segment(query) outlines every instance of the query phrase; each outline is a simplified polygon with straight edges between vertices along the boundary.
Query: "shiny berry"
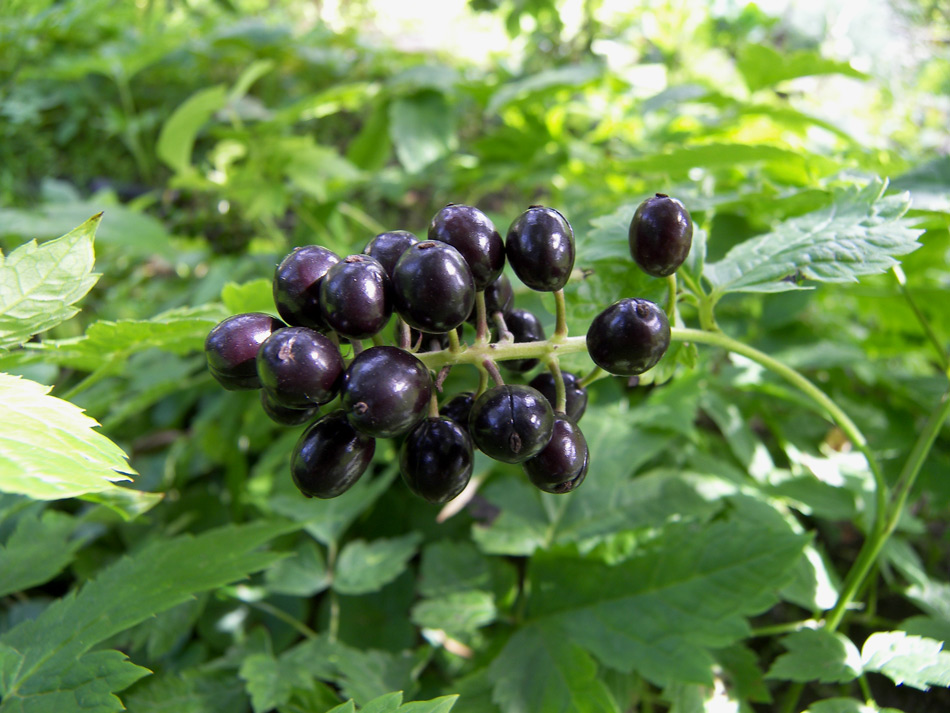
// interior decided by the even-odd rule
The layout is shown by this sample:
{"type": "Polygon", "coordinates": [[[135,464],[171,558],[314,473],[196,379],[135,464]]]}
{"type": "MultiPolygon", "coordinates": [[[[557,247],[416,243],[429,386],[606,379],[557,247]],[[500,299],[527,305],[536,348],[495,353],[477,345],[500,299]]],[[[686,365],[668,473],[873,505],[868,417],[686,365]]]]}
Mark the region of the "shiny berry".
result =
{"type": "Polygon", "coordinates": [[[509,262],[520,280],[533,290],[554,292],[563,288],[570,276],[575,260],[575,247],[573,230],[562,214],[551,208],[532,206],[513,222],[506,237],[506,251],[509,262]]]}
{"type": "MultiPolygon", "coordinates": [[[[488,323],[492,324],[492,316],[500,311],[504,317],[511,310],[514,302],[514,292],[510,281],[506,274],[502,274],[484,290],[484,296],[488,323]]],[[[475,324],[477,319],[477,311],[474,307],[466,321],[475,324]]]]}
{"type": "Polygon", "coordinates": [[[680,201],[658,192],[654,197],[648,198],[637,209],[629,227],[628,236],[631,255],[640,268],[649,275],[657,277],[665,277],[673,274],[686,259],[690,250],[694,225],[688,212],[680,201]]]}
{"type": "MultiPolygon", "coordinates": [[[[568,371],[562,371],[562,375],[565,389],[566,401],[566,413],[575,423],[580,421],[586,409],[588,401],[588,393],[586,388],[580,385],[579,377],[568,371]]],[[[556,391],[554,375],[547,371],[542,371],[530,381],[529,385],[541,392],[555,408],[556,402],[556,391]]]]}
{"type": "Polygon", "coordinates": [[[356,356],[346,371],[341,394],[341,402],[351,424],[361,432],[371,436],[382,438],[398,436],[407,432],[426,415],[433,387],[429,371],[422,362],[410,353],[396,347],[378,346],[367,349],[356,356]]]}
{"type": "Polygon", "coordinates": [[[253,390],[261,386],[256,367],[256,357],[262,343],[276,331],[287,326],[279,320],[263,313],[247,313],[233,316],[216,325],[207,336],[205,343],[205,351],[210,371],[215,378],[227,390],[253,390]]]}
{"type": "MultiPolygon", "coordinates": [[[[517,308],[510,311],[505,318],[507,328],[513,336],[515,343],[525,343],[542,341],[546,338],[543,327],[539,319],[532,312],[517,308]]],[[[511,371],[526,373],[538,365],[539,359],[530,359],[516,359],[500,362],[503,367],[511,371]]]]}
{"type": "Polygon", "coordinates": [[[459,424],[462,428],[467,430],[468,426],[470,413],[475,400],[473,392],[463,392],[454,396],[440,408],[440,415],[454,421],[459,424]]]}
{"type": "Polygon", "coordinates": [[[391,279],[396,263],[406,249],[420,241],[412,232],[401,230],[379,233],[364,248],[363,253],[372,257],[379,261],[391,279]]]}
{"type": "Polygon", "coordinates": [[[261,402],[264,413],[273,421],[279,424],[290,426],[299,425],[311,420],[317,415],[319,407],[315,406],[303,409],[289,408],[281,405],[272,397],[271,397],[266,389],[261,389],[261,402]]]}
{"type": "Polygon", "coordinates": [[[456,422],[445,418],[427,418],[421,422],[408,434],[401,447],[399,456],[400,470],[404,481],[412,492],[431,503],[445,503],[459,495],[468,483],[472,474],[474,457],[472,441],[465,429],[456,422]]]}
{"type": "Polygon", "coordinates": [[[341,260],[338,256],[326,248],[319,246],[307,246],[297,248],[283,259],[276,269],[273,284],[273,296],[279,314],[290,325],[307,327],[323,331],[327,329],[321,313],[319,300],[320,284],[329,269],[341,260]]]}
{"type": "Polygon", "coordinates": [[[586,474],[589,463],[589,452],[585,437],[574,421],[562,413],[555,416],[553,432],[549,443],[535,456],[524,462],[522,466],[532,483],[543,491],[551,493],[564,493],[575,489],[586,474]]]}
{"type": "Polygon", "coordinates": [[[456,248],[462,255],[470,267],[474,280],[475,290],[483,290],[500,276],[505,262],[505,246],[499,233],[490,219],[477,208],[465,205],[449,204],[442,209],[433,217],[428,228],[428,239],[446,243],[456,248]]]}
{"type": "Polygon", "coordinates": [[[535,389],[520,385],[497,385],[486,390],[473,404],[469,420],[469,431],[477,447],[487,455],[497,460],[509,463],[521,463],[539,453],[551,438],[554,422],[554,412],[546,398],[535,389]]]}
{"type": "Polygon", "coordinates": [[[393,279],[395,307],[398,312],[409,325],[421,331],[432,333],[445,333],[463,323],[471,311],[476,296],[471,270],[459,251],[446,243],[428,240],[412,246],[405,251],[395,266],[393,279]]]}
{"type": "Polygon", "coordinates": [[[363,339],[371,337],[380,331],[387,323],[392,313],[392,290],[390,280],[383,266],[375,259],[366,255],[351,255],[330,268],[323,280],[320,289],[320,301],[323,317],[328,326],[343,336],[352,339],[363,339]]]}
{"type": "Polygon", "coordinates": [[[262,384],[274,402],[288,408],[306,408],[327,403],[333,399],[339,391],[345,367],[344,362],[336,345],[323,335],[305,327],[293,327],[276,331],[262,344],[257,356],[257,370],[262,384]]]}
{"type": "Polygon", "coordinates": [[[291,469],[294,482],[305,496],[326,499],[341,495],[359,479],[371,462],[375,451],[375,439],[357,431],[349,424],[343,411],[338,409],[322,417],[306,429],[297,442],[291,458],[291,469]]]}
{"type": "Polygon", "coordinates": [[[586,344],[591,359],[599,366],[611,374],[629,376],[641,374],[656,365],[668,348],[671,340],[671,330],[666,314],[658,305],[646,299],[625,298],[613,304],[594,318],[587,332],[586,344]]]}

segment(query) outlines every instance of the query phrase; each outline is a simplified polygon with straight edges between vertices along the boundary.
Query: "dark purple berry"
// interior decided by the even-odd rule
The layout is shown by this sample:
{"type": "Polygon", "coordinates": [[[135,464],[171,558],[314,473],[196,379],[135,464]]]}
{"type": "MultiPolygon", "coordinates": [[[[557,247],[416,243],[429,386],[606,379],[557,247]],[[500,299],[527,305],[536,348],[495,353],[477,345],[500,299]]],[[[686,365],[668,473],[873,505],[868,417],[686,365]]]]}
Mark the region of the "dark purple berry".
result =
{"type": "MultiPolygon", "coordinates": [[[[505,318],[507,328],[513,336],[515,343],[526,343],[542,341],[546,338],[543,327],[539,319],[532,312],[517,308],[510,311],[505,318]]],[[[538,365],[539,359],[514,359],[501,362],[501,366],[509,370],[521,373],[529,371],[538,365]]]]}
{"type": "Polygon", "coordinates": [[[283,259],[276,269],[273,285],[273,296],[279,314],[289,325],[306,327],[322,331],[327,329],[321,313],[319,298],[321,281],[331,267],[341,261],[338,256],[326,248],[319,246],[298,247],[283,259]]]}
{"type": "Polygon", "coordinates": [[[639,375],[656,365],[668,348],[671,340],[671,330],[666,314],[657,304],[645,299],[626,298],[615,303],[595,317],[588,330],[586,342],[590,357],[596,364],[609,373],[624,376],[639,375]]]}
{"type": "Polygon", "coordinates": [[[564,493],[575,489],[586,474],[589,463],[589,453],[585,437],[574,421],[563,414],[556,414],[552,435],[548,444],[535,456],[524,462],[522,466],[532,483],[543,491],[551,493],[564,493]]]}
{"type": "Polygon", "coordinates": [[[263,313],[247,313],[233,316],[216,325],[207,336],[205,343],[205,351],[210,371],[215,378],[228,390],[253,390],[261,386],[256,367],[256,357],[262,343],[276,331],[286,326],[279,320],[263,313]]]}
{"type": "Polygon", "coordinates": [[[343,336],[352,339],[366,339],[378,333],[387,323],[392,313],[392,290],[390,280],[384,268],[376,259],[366,255],[352,255],[330,268],[321,284],[320,300],[323,317],[328,326],[343,336]]]}
{"type": "Polygon", "coordinates": [[[454,396],[440,408],[440,415],[454,421],[459,424],[462,428],[467,430],[468,426],[470,413],[475,400],[473,392],[463,392],[454,396]]]}
{"type": "Polygon", "coordinates": [[[409,325],[423,332],[436,333],[445,333],[463,323],[474,305],[475,293],[471,270],[459,251],[447,244],[430,240],[421,242],[407,249],[396,264],[393,280],[395,306],[397,311],[409,325]]]}
{"type": "MultiPolygon", "coordinates": [[[[424,353],[438,351],[449,348],[450,344],[450,338],[448,333],[438,333],[440,334],[420,332],[414,328],[410,327],[410,344],[413,349],[418,345],[417,353],[424,353]]],[[[460,340],[463,338],[463,326],[456,327],[456,333],[460,340]]]]}
{"type": "Polygon", "coordinates": [[[428,228],[428,239],[446,243],[456,248],[462,255],[471,269],[476,290],[483,290],[500,276],[505,262],[505,246],[499,233],[490,219],[476,207],[454,204],[448,204],[433,217],[428,228]]]}
{"type": "MultiPolygon", "coordinates": [[[[488,323],[492,324],[492,316],[499,311],[504,317],[512,308],[514,301],[514,294],[510,279],[503,273],[498,279],[493,282],[485,289],[484,294],[486,309],[486,316],[488,323]]],[[[466,321],[475,324],[477,317],[477,311],[474,307],[466,321]]]]}
{"type": "Polygon", "coordinates": [[[506,237],[506,251],[509,262],[520,280],[531,289],[552,292],[563,288],[570,276],[575,260],[575,247],[573,231],[565,217],[554,209],[533,205],[513,222],[506,237]]]}
{"type": "MultiPolygon", "coordinates": [[[[586,388],[580,385],[580,379],[573,373],[566,371],[561,371],[565,388],[566,402],[565,412],[575,423],[580,421],[586,409],[588,401],[588,393],[586,388]]],[[[556,391],[554,375],[544,370],[532,379],[529,385],[535,388],[545,396],[554,408],[556,404],[556,391]]]]}
{"type": "Polygon", "coordinates": [[[690,250],[694,225],[688,212],[680,201],[658,192],[654,197],[648,198],[638,207],[630,224],[628,234],[630,251],[633,258],[642,270],[651,276],[664,277],[673,274],[686,259],[690,250]]]}
{"type": "Polygon", "coordinates": [[[341,402],[351,424],[361,432],[371,436],[382,438],[398,436],[406,433],[426,415],[433,387],[428,368],[412,354],[396,347],[380,346],[367,349],[355,357],[346,371],[341,394],[341,402]]]}
{"type": "Polygon", "coordinates": [[[413,493],[431,503],[445,503],[459,495],[468,483],[472,474],[474,457],[472,441],[467,432],[457,422],[444,418],[427,418],[416,426],[407,436],[400,449],[400,470],[404,481],[413,493]]]}
{"type": "Polygon", "coordinates": [[[349,423],[343,411],[338,409],[322,417],[306,429],[298,441],[292,454],[291,469],[294,482],[305,496],[326,499],[341,495],[359,479],[371,462],[375,451],[375,439],[356,431],[349,423]]]}
{"type": "Polygon", "coordinates": [[[402,230],[397,230],[377,234],[364,248],[363,253],[372,257],[379,261],[391,279],[396,263],[406,249],[420,241],[413,233],[402,230]]]}
{"type": "Polygon", "coordinates": [[[275,332],[262,344],[257,356],[257,369],[262,384],[273,401],[285,407],[302,409],[327,403],[333,399],[339,391],[345,367],[344,362],[336,345],[323,335],[305,327],[292,327],[275,332]]]}
{"type": "Polygon", "coordinates": [[[497,460],[509,463],[521,463],[539,453],[551,438],[554,422],[554,414],[549,402],[536,389],[521,385],[497,385],[486,390],[474,403],[471,410],[468,429],[477,447],[487,455],[497,460]]]}
{"type": "Polygon", "coordinates": [[[303,409],[289,408],[281,405],[271,397],[266,389],[261,389],[261,401],[264,412],[271,420],[279,424],[289,426],[299,425],[311,420],[317,415],[319,408],[315,406],[303,409]]]}

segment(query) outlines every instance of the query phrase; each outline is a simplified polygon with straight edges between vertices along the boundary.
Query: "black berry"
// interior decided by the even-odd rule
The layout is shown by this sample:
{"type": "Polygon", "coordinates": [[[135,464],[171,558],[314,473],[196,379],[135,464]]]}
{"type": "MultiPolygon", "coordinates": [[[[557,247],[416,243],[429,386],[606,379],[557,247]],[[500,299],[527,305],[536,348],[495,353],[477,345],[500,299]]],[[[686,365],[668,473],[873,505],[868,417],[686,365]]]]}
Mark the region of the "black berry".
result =
{"type": "Polygon", "coordinates": [[[273,285],[273,296],[279,314],[290,325],[307,327],[323,331],[327,328],[322,316],[319,300],[320,284],[329,269],[341,260],[338,256],[326,248],[319,246],[298,247],[283,259],[276,269],[273,285]]]}
{"type": "Polygon", "coordinates": [[[511,224],[506,239],[506,251],[509,262],[520,280],[530,288],[539,291],[556,291],[563,288],[570,276],[575,260],[575,247],[573,230],[562,214],[551,208],[532,206],[511,224]]]}
{"type": "Polygon", "coordinates": [[[431,503],[445,503],[458,496],[468,483],[472,474],[474,457],[472,441],[465,429],[453,420],[442,418],[427,418],[416,426],[407,436],[400,449],[400,470],[404,481],[412,492],[431,503]]]}
{"type": "Polygon", "coordinates": [[[344,362],[336,345],[323,335],[305,327],[293,327],[276,331],[262,344],[257,356],[257,370],[262,384],[274,402],[284,407],[301,409],[327,403],[335,397],[339,390],[345,367],[344,362]]]}
{"type": "MultiPolygon", "coordinates": [[[[568,371],[562,371],[562,375],[565,389],[566,401],[566,413],[575,423],[580,421],[586,409],[588,401],[588,393],[586,388],[580,385],[578,376],[568,371]]],[[[528,384],[543,394],[554,408],[556,401],[556,391],[554,375],[547,371],[543,371],[533,378],[528,384]]]]}
{"type": "Polygon", "coordinates": [[[585,437],[574,421],[562,413],[555,416],[552,436],[547,445],[535,456],[524,462],[522,466],[532,483],[543,491],[553,493],[564,493],[575,489],[586,474],[589,463],[589,452],[585,437]]]}
{"type": "Polygon", "coordinates": [[[690,251],[693,229],[691,217],[681,202],[664,194],[657,193],[654,197],[648,198],[637,209],[630,224],[628,235],[631,255],[640,268],[649,275],[657,277],[665,277],[674,273],[685,260],[690,251]]]}
{"type": "Polygon", "coordinates": [[[407,249],[396,264],[393,281],[396,310],[409,325],[423,332],[436,333],[445,333],[463,323],[472,310],[475,297],[475,291],[471,270],[459,251],[447,244],[431,240],[421,242],[407,249]]]}
{"type": "MultiPolygon", "coordinates": [[[[515,343],[525,343],[543,341],[546,337],[540,320],[532,313],[523,309],[517,308],[510,311],[505,318],[507,328],[513,336],[515,343]]],[[[517,372],[528,372],[539,364],[539,359],[517,359],[502,361],[501,365],[509,370],[517,372]]]]}
{"type": "Polygon", "coordinates": [[[459,424],[462,428],[467,430],[468,426],[470,413],[475,400],[473,392],[463,392],[454,396],[440,408],[440,414],[444,417],[452,420],[459,424]]]}
{"type": "Polygon", "coordinates": [[[364,248],[363,253],[372,257],[379,261],[391,279],[396,263],[406,249],[420,241],[412,232],[401,230],[379,233],[364,248]]]}
{"type": "Polygon", "coordinates": [[[671,336],[670,326],[665,312],[653,302],[643,299],[626,298],[615,303],[596,316],[588,329],[586,341],[588,352],[595,363],[609,373],[624,376],[638,375],[655,366],[669,347],[671,336]]]}
{"type": "Polygon", "coordinates": [[[387,323],[392,312],[392,290],[390,280],[383,266],[375,259],[366,255],[352,255],[331,267],[322,281],[320,289],[320,301],[323,317],[328,326],[343,336],[352,339],[366,339],[378,333],[387,323]]]}
{"type": "Polygon", "coordinates": [[[296,444],[291,460],[291,469],[294,482],[305,496],[327,499],[341,495],[359,479],[371,462],[375,449],[375,439],[356,431],[348,422],[342,410],[336,410],[319,419],[306,429],[296,444]]]}
{"type": "Polygon", "coordinates": [[[499,233],[490,219],[477,208],[465,205],[449,204],[437,213],[431,221],[428,230],[428,239],[446,243],[456,248],[462,255],[470,267],[474,280],[475,290],[483,290],[501,275],[505,260],[505,246],[499,233]]]}
{"type": "MultiPolygon", "coordinates": [[[[512,308],[514,301],[514,292],[510,281],[506,274],[502,274],[484,290],[484,295],[487,321],[491,324],[493,315],[499,311],[504,317],[512,308]]],[[[474,324],[477,318],[476,309],[472,309],[467,321],[474,324]]]]}
{"type": "Polygon", "coordinates": [[[379,346],[367,349],[355,357],[346,371],[343,382],[341,401],[351,424],[361,432],[371,436],[383,438],[398,436],[407,432],[421,419],[425,417],[432,391],[432,382],[428,370],[423,363],[410,353],[396,347],[379,346]]]}
{"type": "Polygon", "coordinates": [[[261,401],[263,410],[270,419],[278,424],[290,426],[299,425],[313,419],[318,412],[319,408],[315,406],[303,409],[290,408],[283,406],[279,403],[270,395],[266,389],[261,389],[261,401]]]}
{"type": "Polygon", "coordinates": [[[229,390],[249,390],[260,388],[261,384],[256,367],[256,357],[262,343],[276,331],[286,326],[279,320],[263,313],[247,313],[233,316],[216,325],[207,336],[205,343],[205,351],[210,371],[223,387],[229,390]]]}
{"type": "Polygon", "coordinates": [[[490,457],[508,463],[521,463],[540,452],[549,441],[553,430],[554,414],[549,402],[535,388],[519,385],[497,385],[486,390],[473,404],[469,420],[469,431],[477,447],[490,457]]]}

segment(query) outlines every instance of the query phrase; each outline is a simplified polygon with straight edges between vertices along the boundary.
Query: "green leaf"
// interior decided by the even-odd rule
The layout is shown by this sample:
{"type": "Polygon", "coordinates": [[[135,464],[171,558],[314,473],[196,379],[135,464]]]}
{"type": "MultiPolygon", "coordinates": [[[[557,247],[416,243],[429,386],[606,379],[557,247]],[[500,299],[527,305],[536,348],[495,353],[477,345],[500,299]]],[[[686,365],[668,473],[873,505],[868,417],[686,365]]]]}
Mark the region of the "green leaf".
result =
{"type": "Polygon", "coordinates": [[[281,555],[257,550],[260,546],[294,526],[266,521],[243,526],[227,526],[198,535],[157,540],[101,571],[96,579],[49,606],[37,619],[21,623],[0,636],[0,711],[25,713],[66,710],[63,696],[73,696],[72,691],[82,691],[86,701],[84,710],[107,711],[121,709],[113,694],[145,673],[125,661],[125,655],[115,651],[87,652],[98,643],[184,601],[199,592],[225,585],[271,564],[281,555]]]}
{"type": "Polygon", "coordinates": [[[0,596],[27,589],[49,581],[71,562],[82,541],[72,537],[77,525],[73,518],[63,513],[49,511],[42,514],[27,512],[16,522],[16,527],[4,545],[0,547],[0,596]]]}
{"type": "Polygon", "coordinates": [[[584,649],[568,640],[555,628],[535,623],[519,631],[510,639],[502,652],[490,666],[490,675],[495,681],[493,700],[507,713],[620,713],[617,705],[612,699],[606,686],[597,676],[597,664],[584,649]]]}
{"type": "Polygon", "coordinates": [[[424,91],[410,97],[396,100],[389,105],[389,118],[390,132],[398,159],[408,173],[415,174],[453,151],[457,142],[452,110],[441,93],[424,91]]]}
{"type": "Polygon", "coordinates": [[[417,533],[411,533],[404,536],[390,539],[379,539],[368,543],[363,540],[354,540],[345,545],[339,556],[332,584],[333,589],[341,594],[358,595],[377,591],[397,578],[405,568],[409,559],[415,555],[421,536],[417,533]]]}
{"type": "Polygon", "coordinates": [[[821,156],[803,151],[795,151],[766,144],[745,144],[720,142],[680,147],[664,152],[623,161],[623,170],[635,174],[665,175],[672,178],[687,177],[691,169],[697,168],[714,169],[731,169],[737,166],[763,164],[785,168],[792,168],[807,175],[815,173],[822,175],[829,174],[839,169],[839,164],[821,156]]]}
{"type": "Polygon", "coordinates": [[[773,86],[782,81],[799,77],[816,75],[839,74],[860,79],[868,79],[867,75],[853,68],[847,63],[824,58],[815,51],[803,50],[788,54],[782,54],[767,46],[751,44],[745,46],[740,50],[737,65],[751,91],[773,86]]]}
{"type": "Polygon", "coordinates": [[[817,681],[821,683],[845,683],[854,679],[862,673],[861,655],[856,647],[848,638],[837,632],[833,633],[823,630],[806,629],[784,636],[780,642],[788,651],[776,659],[766,677],[799,682],[817,681]]]}
{"type": "Polygon", "coordinates": [[[330,587],[330,577],[322,553],[314,542],[308,538],[299,545],[294,556],[281,560],[266,572],[265,580],[270,592],[302,597],[310,597],[330,587]]]}
{"type": "Polygon", "coordinates": [[[221,298],[225,308],[229,314],[237,314],[255,312],[261,312],[277,316],[273,293],[273,279],[260,278],[241,284],[231,282],[227,283],[222,290],[221,298]]]}
{"type": "Polygon", "coordinates": [[[859,276],[882,273],[898,263],[893,256],[906,254],[921,247],[917,240],[922,231],[910,229],[903,217],[909,206],[908,196],[883,196],[886,183],[875,181],[862,188],[852,187],[841,191],[831,206],[784,222],[771,232],[744,242],[730,250],[723,260],[706,266],[705,275],[719,295],[731,292],[777,292],[799,289],[798,278],[829,282],[855,282],[859,276]]]}
{"type": "Polygon", "coordinates": [[[492,594],[483,591],[469,590],[423,600],[413,607],[411,614],[413,622],[420,627],[443,630],[452,635],[469,634],[481,627],[493,622],[497,614],[492,594]]]}
{"type": "Polygon", "coordinates": [[[862,702],[853,698],[834,698],[813,703],[804,713],[902,713],[902,711],[892,708],[878,708],[877,706],[862,702]]]}
{"type": "Polygon", "coordinates": [[[474,545],[466,541],[441,540],[426,545],[422,552],[419,576],[417,583],[419,593],[426,597],[437,597],[462,591],[477,589],[491,589],[491,574],[487,558],[479,552],[474,545]]]}
{"type": "Polygon", "coordinates": [[[536,74],[509,82],[501,87],[491,98],[486,109],[486,113],[495,114],[501,109],[512,102],[518,100],[522,100],[536,93],[548,91],[555,88],[568,87],[580,87],[601,77],[605,71],[602,66],[593,63],[568,65],[542,71],[536,74]]]}
{"type": "Polygon", "coordinates": [[[930,638],[908,635],[903,631],[875,632],[865,641],[861,653],[865,671],[874,671],[884,674],[898,685],[905,685],[925,691],[932,685],[950,687],[950,653],[942,651],[943,643],[930,638]]]}
{"type": "Polygon", "coordinates": [[[144,681],[123,698],[127,709],[136,713],[230,713],[246,709],[247,702],[241,687],[235,685],[233,674],[226,672],[206,671],[189,669],[179,673],[158,674],[144,681]]]}
{"type": "Polygon", "coordinates": [[[228,94],[227,88],[223,85],[216,85],[198,91],[177,107],[161,128],[156,148],[157,156],[178,174],[184,174],[192,171],[191,160],[192,152],[198,131],[215,113],[226,105],[228,94]]]}
{"type": "Polygon", "coordinates": [[[0,348],[7,348],[24,343],[34,335],[47,330],[74,316],[79,310],[73,305],[83,297],[97,281],[98,275],[91,273],[94,263],[93,240],[101,218],[101,212],[60,238],[39,245],[33,240],[5,255],[0,254],[0,348]]]}
{"type": "Polygon", "coordinates": [[[378,697],[366,703],[361,709],[361,713],[391,713],[398,710],[402,704],[403,696],[402,691],[396,691],[378,697]]]}
{"type": "Polygon", "coordinates": [[[135,474],[122,450],[106,437],[94,430],[99,424],[71,403],[48,395],[50,388],[28,380],[6,374],[0,374],[0,491],[26,495],[34,499],[49,500],[71,497],[115,488],[113,481],[130,480],[129,474],[135,474]]]}
{"type": "Polygon", "coordinates": [[[447,713],[451,710],[458,699],[458,695],[448,695],[426,701],[416,701],[400,705],[403,697],[402,692],[398,691],[380,696],[368,702],[363,706],[356,710],[353,699],[332,709],[326,713],[356,713],[357,710],[361,713],[447,713]]]}

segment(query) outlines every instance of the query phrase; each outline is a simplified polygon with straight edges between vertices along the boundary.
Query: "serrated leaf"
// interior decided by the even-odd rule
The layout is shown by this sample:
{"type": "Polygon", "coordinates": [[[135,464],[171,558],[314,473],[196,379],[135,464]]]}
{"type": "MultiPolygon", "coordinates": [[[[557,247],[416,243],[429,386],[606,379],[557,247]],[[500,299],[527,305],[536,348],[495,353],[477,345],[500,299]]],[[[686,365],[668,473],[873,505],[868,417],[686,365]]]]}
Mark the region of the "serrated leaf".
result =
{"type": "Polygon", "coordinates": [[[35,241],[30,241],[6,255],[0,254],[0,348],[4,349],[24,343],[34,335],[43,332],[72,317],[80,310],[73,305],[88,293],[99,277],[92,273],[94,262],[93,240],[102,216],[101,212],[61,237],[38,245],[35,241]]]}
{"type": "Polygon", "coordinates": [[[223,85],[216,85],[198,91],[178,106],[162,127],[156,147],[156,155],[178,174],[184,174],[192,170],[191,159],[194,144],[199,130],[218,110],[226,105],[228,93],[227,88],[223,85]]]}
{"type": "Polygon", "coordinates": [[[26,495],[34,499],[49,500],[71,497],[115,488],[114,481],[129,480],[129,474],[135,473],[121,449],[106,437],[94,430],[99,424],[71,403],[48,395],[50,388],[28,380],[6,374],[0,374],[0,491],[26,495]]]}
{"type": "Polygon", "coordinates": [[[312,596],[328,588],[330,584],[329,574],[322,553],[314,542],[308,538],[296,548],[295,555],[277,562],[274,567],[268,569],[264,579],[270,592],[303,597],[312,596]]]}
{"type": "Polygon", "coordinates": [[[950,653],[942,651],[943,643],[930,638],[908,635],[900,630],[895,632],[877,632],[868,637],[863,646],[861,653],[865,671],[874,671],[884,674],[898,685],[906,685],[925,691],[934,685],[946,687],[950,685],[950,653]]]}
{"type": "Polygon", "coordinates": [[[411,533],[404,536],[390,539],[380,539],[369,542],[362,540],[355,540],[346,544],[340,554],[334,574],[332,586],[335,591],[348,595],[359,595],[377,591],[397,578],[405,568],[409,559],[414,556],[421,538],[420,533],[411,533]]]}
{"type": "Polygon", "coordinates": [[[48,511],[40,517],[38,513],[26,513],[17,521],[15,529],[4,545],[0,547],[0,596],[27,589],[49,581],[71,562],[82,541],[72,537],[77,525],[73,518],[63,513],[48,511]]]}
{"type": "Polygon", "coordinates": [[[198,535],[157,540],[101,571],[96,579],[49,606],[37,619],[19,624],[0,637],[0,710],[27,713],[68,709],[56,707],[64,690],[81,689],[89,693],[89,710],[104,711],[119,710],[113,691],[122,690],[145,671],[125,662],[124,654],[112,651],[87,652],[98,643],[184,601],[196,593],[233,582],[272,563],[281,555],[257,550],[274,537],[295,527],[284,523],[260,522],[248,525],[224,527],[198,535]]]}
{"type": "Polygon", "coordinates": [[[180,673],[159,674],[144,681],[123,698],[127,709],[135,713],[231,713],[246,709],[246,699],[240,687],[235,685],[233,674],[226,672],[187,670],[180,673]]]}
{"type": "Polygon", "coordinates": [[[357,710],[361,713],[448,713],[453,707],[459,696],[455,695],[444,696],[426,701],[416,701],[400,705],[403,696],[402,692],[397,691],[380,696],[368,702],[363,706],[357,709],[352,699],[332,709],[326,713],[356,713],[357,710]]]}
{"type": "Polygon", "coordinates": [[[493,622],[497,614],[493,596],[488,592],[476,590],[468,590],[449,594],[439,597],[425,599],[414,606],[411,613],[412,621],[422,628],[441,629],[452,635],[469,634],[481,627],[493,622]]]}
{"type": "Polygon", "coordinates": [[[465,541],[442,540],[427,544],[423,549],[417,586],[419,593],[426,597],[437,597],[461,591],[477,589],[489,589],[491,585],[491,575],[487,558],[479,552],[472,543],[465,541]]]}
{"type": "Polygon", "coordinates": [[[751,91],[773,86],[782,81],[799,77],[832,74],[840,74],[854,78],[867,79],[867,75],[851,67],[848,63],[825,58],[813,51],[803,50],[787,54],[782,54],[768,46],[752,44],[740,48],[737,66],[751,91]]]}
{"type": "Polygon", "coordinates": [[[855,282],[859,276],[881,273],[899,263],[893,256],[908,254],[920,246],[917,240],[922,231],[911,229],[903,218],[909,206],[907,195],[884,196],[885,182],[875,181],[861,189],[853,187],[842,191],[831,206],[784,222],[771,232],[744,242],[735,247],[720,261],[706,266],[705,275],[718,295],[734,292],[777,292],[800,289],[796,277],[825,282],[855,282]]]}
{"type": "Polygon", "coordinates": [[[229,314],[237,314],[255,312],[261,312],[277,316],[273,293],[273,280],[264,277],[241,284],[229,282],[222,288],[221,298],[225,308],[229,314]]]}
{"type": "Polygon", "coordinates": [[[391,713],[398,710],[402,704],[403,696],[402,691],[396,691],[378,697],[366,703],[361,709],[361,713],[391,713]]]}
{"type": "Polygon", "coordinates": [[[396,100],[389,104],[389,131],[399,160],[409,174],[414,174],[453,151],[457,142],[452,111],[443,95],[432,91],[424,91],[409,97],[396,100]]]}
{"type": "Polygon", "coordinates": [[[781,638],[780,642],[788,651],[777,658],[768,672],[766,677],[799,682],[817,681],[821,683],[845,683],[854,679],[862,673],[861,655],[856,647],[848,638],[837,632],[830,632],[820,629],[804,629],[781,638]]]}

